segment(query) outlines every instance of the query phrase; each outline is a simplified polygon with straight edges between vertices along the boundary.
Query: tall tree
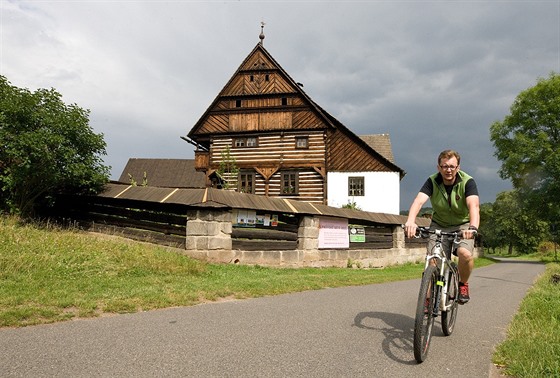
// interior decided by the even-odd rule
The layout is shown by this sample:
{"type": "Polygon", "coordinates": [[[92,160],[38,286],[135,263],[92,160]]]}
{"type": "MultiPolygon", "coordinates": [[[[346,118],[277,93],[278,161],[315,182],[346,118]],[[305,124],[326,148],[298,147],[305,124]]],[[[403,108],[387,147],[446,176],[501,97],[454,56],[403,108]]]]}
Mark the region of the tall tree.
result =
{"type": "Polygon", "coordinates": [[[106,145],[101,134],[95,134],[89,125],[89,110],[85,110],[74,104],[66,105],[62,100],[60,94],[53,89],[40,89],[34,92],[13,86],[5,77],[0,76],[0,210],[27,216],[32,215],[36,207],[51,201],[57,193],[97,193],[108,180],[109,168],[104,165],[101,156],[106,154],[106,145]]]}
{"type": "Polygon", "coordinates": [[[513,185],[530,205],[534,209],[538,210],[540,218],[548,220],[558,219],[560,213],[560,77],[557,73],[551,73],[547,79],[542,78],[538,80],[536,85],[520,93],[510,108],[511,114],[506,116],[503,121],[494,122],[491,127],[491,138],[496,149],[495,156],[502,161],[500,176],[505,179],[511,179],[513,185]]]}
{"type": "Polygon", "coordinates": [[[484,222],[482,228],[483,235],[488,226],[488,233],[495,238],[494,242],[499,246],[507,246],[510,255],[515,247],[517,252],[524,254],[535,252],[540,242],[545,239],[548,229],[547,223],[537,217],[535,211],[530,207],[523,203],[523,200],[518,191],[514,190],[499,193],[493,205],[490,220],[484,222]]]}
{"type": "Polygon", "coordinates": [[[506,246],[508,243],[505,233],[502,231],[501,226],[497,221],[493,209],[494,203],[484,203],[480,205],[480,221],[479,232],[484,247],[491,249],[494,254],[496,249],[496,248],[506,246]]]}

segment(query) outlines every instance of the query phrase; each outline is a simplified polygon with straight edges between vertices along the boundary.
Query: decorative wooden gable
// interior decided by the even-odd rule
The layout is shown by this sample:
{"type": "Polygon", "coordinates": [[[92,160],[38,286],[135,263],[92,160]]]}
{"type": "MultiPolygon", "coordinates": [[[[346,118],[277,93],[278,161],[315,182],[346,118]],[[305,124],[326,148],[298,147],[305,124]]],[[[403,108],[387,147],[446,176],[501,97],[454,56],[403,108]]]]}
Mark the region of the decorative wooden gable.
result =
{"type": "Polygon", "coordinates": [[[218,134],[252,132],[270,132],[282,130],[303,130],[322,129],[333,126],[325,123],[325,119],[303,92],[298,84],[288,75],[259,43],[248,56],[205,113],[189,133],[188,137],[209,148],[209,135],[218,134]]]}

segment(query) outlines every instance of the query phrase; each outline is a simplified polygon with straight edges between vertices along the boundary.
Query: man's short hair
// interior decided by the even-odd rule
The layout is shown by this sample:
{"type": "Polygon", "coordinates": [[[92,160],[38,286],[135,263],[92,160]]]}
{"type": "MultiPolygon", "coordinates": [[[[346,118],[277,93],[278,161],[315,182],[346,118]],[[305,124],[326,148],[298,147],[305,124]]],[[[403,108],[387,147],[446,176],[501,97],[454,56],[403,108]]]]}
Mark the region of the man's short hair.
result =
{"type": "Polygon", "coordinates": [[[441,152],[438,157],[438,165],[439,165],[442,159],[450,159],[454,156],[457,160],[457,164],[460,164],[460,158],[461,160],[459,153],[453,150],[445,150],[441,152]]]}

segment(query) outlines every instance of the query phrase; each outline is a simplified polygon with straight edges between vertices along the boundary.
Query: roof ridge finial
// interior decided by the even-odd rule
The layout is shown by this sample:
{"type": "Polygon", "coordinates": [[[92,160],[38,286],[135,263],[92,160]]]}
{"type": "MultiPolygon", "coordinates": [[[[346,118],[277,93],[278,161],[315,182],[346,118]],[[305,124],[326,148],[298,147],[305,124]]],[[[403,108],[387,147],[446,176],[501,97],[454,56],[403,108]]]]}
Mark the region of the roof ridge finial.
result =
{"type": "Polygon", "coordinates": [[[264,32],[264,26],[266,25],[264,21],[261,21],[261,32],[259,36],[261,46],[262,44],[263,46],[263,41],[265,37],[264,32]]]}

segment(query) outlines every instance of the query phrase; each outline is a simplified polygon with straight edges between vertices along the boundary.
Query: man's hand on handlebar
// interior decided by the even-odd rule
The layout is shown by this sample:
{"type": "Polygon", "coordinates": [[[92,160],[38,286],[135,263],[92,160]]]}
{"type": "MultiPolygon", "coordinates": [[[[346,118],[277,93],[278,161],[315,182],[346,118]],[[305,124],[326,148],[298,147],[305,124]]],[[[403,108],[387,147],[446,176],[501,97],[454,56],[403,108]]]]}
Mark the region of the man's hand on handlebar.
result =
{"type": "Polygon", "coordinates": [[[477,230],[478,229],[470,228],[462,231],[462,238],[465,239],[474,239],[476,236],[478,232],[477,230]]]}
{"type": "Polygon", "coordinates": [[[414,222],[410,222],[408,220],[404,226],[405,233],[408,238],[412,238],[416,236],[416,232],[418,227],[414,222]]]}

